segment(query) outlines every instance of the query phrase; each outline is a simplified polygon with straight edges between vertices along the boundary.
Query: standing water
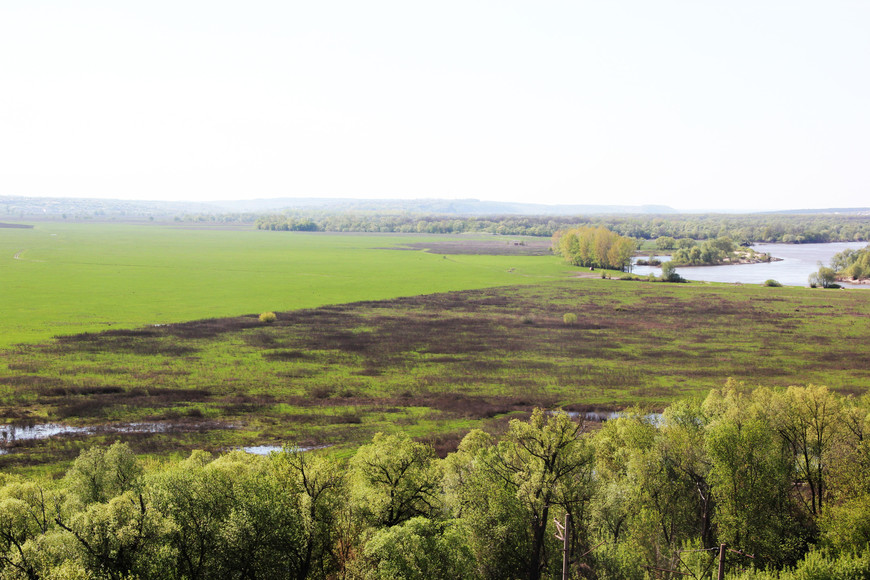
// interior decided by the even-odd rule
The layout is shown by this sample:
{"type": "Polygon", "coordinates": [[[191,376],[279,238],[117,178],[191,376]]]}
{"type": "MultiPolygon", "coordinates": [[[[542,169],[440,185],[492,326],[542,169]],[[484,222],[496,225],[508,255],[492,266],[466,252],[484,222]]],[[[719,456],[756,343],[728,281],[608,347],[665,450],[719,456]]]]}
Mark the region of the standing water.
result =
{"type": "MultiPolygon", "coordinates": [[[[736,283],[761,284],[770,278],[785,285],[796,286],[808,286],[808,277],[818,269],[818,261],[827,266],[834,255],[847,249],[861,249],[867,246],[867,242],[841,242],[839,243],[805,244],[763,244],[752,246],[755,251],[767,253],[782,260],[767,263],[708,266],[687,266],[677,267],[677,272],[686,279],[703,281],[736,283]]],[[[655,276],[661,275],[661,267],[634,266],[632,272],[637,275],[645,276],[651,273],[655,276]]]]}

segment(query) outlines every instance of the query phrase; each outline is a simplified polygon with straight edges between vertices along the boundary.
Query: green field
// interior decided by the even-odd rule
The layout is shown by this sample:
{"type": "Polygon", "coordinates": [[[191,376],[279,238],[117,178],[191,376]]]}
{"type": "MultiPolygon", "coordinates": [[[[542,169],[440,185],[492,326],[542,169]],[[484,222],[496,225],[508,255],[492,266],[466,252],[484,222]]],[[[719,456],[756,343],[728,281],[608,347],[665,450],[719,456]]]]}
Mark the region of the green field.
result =
{"type": "MultiPolygon", "coordinates": [[[[4,305],[0,336],[0,348],[17,343],[40,341],[55,335],[257,313],[268,310],[286,310],[362,300],[383,299],[445,291],[529,283],[569,276],[573,271],[554,256],[492,255],[438,255],[417,249],[400,251],[391,248],[444,240],[444,236],[424,236],[385,234],[334,234],[260,231],[247,228],[189,228],[165,226],[43,222],[30,229],[0,228],[0,304],[4,305]]],[[[481,239],[461,235],[462,240],[481,239]]]]}
{"type": "Polygon", "coordinates": [[[138,452],[162,454],[200,448],[218,451],[238,446],[265,444],[329,445],[348,450],[370,439],[375,432],[402,430],[448,452],[472,426],[499,431],[507,419],[539,407],[586,411],[616,410],[638,404],[654,410],[685,396],[702,396],[731,378],[752,385],[774,386],[822,384],[844,394],[865,394],[870,375],[870,292],[707,284],[671,284],[587,278],[443,293],[279,312],[275,324],[263,324],[253,315],[82,334],[6,349],[0,355],[0,416],[13,423],[64,423],[110,429],[95,436],[15,443],[13,452],[0,457],[0,465],[15,467],[70,460],[87,444],[120,438],[130,442],[138,452]],[[160,424],[160,433],[124,433],[111,428],[131,422],[160,424]],[[564,323],[566,312],[578,315],[575,324],[564,323]]]}

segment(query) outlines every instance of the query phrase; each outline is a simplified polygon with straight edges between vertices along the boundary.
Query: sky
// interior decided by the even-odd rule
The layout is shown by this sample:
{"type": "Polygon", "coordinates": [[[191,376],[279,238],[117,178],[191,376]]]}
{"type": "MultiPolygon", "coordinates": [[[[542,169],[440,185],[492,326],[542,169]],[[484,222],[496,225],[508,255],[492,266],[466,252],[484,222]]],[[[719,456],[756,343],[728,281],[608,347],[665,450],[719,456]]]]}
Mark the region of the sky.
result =
{"type": "Polygon", "coordinates": [[[664,204],[679,209],[784,209],[870,206],[870,5],[866,0],[790,1],[745,0],[481,1],[366,1],[4,0],[0,4],[0,195],[199,201],[288,197],[403,199],[456,198],[555,204],[664,204]]]}

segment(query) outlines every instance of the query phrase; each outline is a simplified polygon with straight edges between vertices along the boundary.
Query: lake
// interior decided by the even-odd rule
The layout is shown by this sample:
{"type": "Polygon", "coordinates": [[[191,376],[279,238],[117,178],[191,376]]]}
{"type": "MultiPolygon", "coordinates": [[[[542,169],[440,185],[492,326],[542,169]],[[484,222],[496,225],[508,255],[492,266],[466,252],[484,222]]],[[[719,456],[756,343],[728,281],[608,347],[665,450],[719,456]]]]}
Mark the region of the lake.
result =
{"type": "MultiPolygon", "coordinates": [[[[842,242],[838,243],[806,244],[761,244],[752,246],[756,251],[769,253],[774,257],[783,260],[768,263],[710,266],[678,267],[677,272],[688,280],[734,283],[760,284],[769,279],[773,279],[785,285],[798,286],[808,286],[808,276],[818,270],[818,261],[827,266],[834,255],[846,249],[861,249],[867,246],[867,242],[842,242]]],[[[635,266],[631,272],[644,276],[651,273],[658,277],[661,273],[661,268],[646,266],[635,266]]],[[[868,285],[847,285],[856,288],[868,288],[868,285]]],[[[659,259],[667,260],[670,256],[658,256],[659,259]]]]}

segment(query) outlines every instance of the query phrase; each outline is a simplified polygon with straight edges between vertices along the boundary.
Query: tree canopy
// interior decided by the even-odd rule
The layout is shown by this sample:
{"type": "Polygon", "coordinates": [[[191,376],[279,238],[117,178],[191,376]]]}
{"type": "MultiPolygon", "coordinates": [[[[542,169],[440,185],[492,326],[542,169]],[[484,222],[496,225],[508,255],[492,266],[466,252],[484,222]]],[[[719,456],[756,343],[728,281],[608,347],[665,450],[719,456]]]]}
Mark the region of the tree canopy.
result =
{"type": "Polygon", "coordinates": [[[594,267],[622,270],[630,269],[632,257],[637,246],[633,239],[619,235],[603,227],[582,227],[566,230],[561,230],[555,233],[552,240],[552,247],[553,251],[575,266],[594,267]]]}
{"type": "Polygon", "coordinates": [[[556,541],[554,520],[572,522],[568,540],[570,577],[603,579],[689,576],[708,577],[723,542],[733,549],[727,555],[728,578],[805,578],[806,570],[818,571],[814,578],[861,578],[870,573],[870,398],[843,397],[824,387],[752,388],[730,380],[703,400],[678,400],[659,414],[632,408],[598,426],[563,412],[537,410],[529,417],[512,419],[498,435],[475,429],[467,434],[454,452],[439,460],[430,446],[402,434],[378,434],[350,458],[288,449],[264,458],[235,451],[216,457],[198,450],[183,460],[144,463],[123,443],[84,450],[61,479],[0,475],[0,578],[202,579],[206,578],[493,579],[559,578],[562,568],[562,542],[556,541]]]}

